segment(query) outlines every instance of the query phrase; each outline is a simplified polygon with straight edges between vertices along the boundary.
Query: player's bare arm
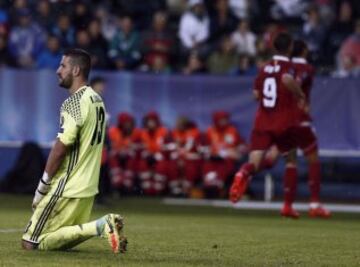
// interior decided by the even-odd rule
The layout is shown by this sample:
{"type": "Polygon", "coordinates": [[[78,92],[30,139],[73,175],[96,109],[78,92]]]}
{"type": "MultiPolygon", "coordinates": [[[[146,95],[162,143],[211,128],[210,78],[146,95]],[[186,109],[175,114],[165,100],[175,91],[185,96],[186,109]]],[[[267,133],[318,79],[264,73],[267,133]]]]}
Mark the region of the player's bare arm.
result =
{"type": "Polygon", "coordinates": [[[260,95],[258,90],[253,90],[253,96],[256,101],[259,101],[260,99],[260,95]]]}
{"type": "Polygon", "coordinates": [[[56,141],[52,149],[51,150],[46,164],[45,171],[49,176],[50,178],[54,176],[61,165],[63,160],[64,160],[66,154],[67,148],[59,139],[56,139],[56,141]]]}
{"type": "Polygon", "coordinates": [[[282,77],[282,81],[286,88],[292,92],[295,96],[301,100],[305,100],[305,96],[298,82],[289,74],[283,74],[282,77]]]}

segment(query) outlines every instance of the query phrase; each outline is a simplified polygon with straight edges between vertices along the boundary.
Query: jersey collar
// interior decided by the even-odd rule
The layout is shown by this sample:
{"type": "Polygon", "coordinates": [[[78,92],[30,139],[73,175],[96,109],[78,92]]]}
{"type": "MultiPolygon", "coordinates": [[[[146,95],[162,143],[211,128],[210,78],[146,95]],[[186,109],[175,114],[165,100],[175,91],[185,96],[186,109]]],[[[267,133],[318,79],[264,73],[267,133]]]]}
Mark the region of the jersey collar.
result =
{"type": "Polygon", "coordinates": [[[81,87],[76,91],[73,93],[76,94],[77,94],[77,93],[82,91],[86,89],[88,86],[89,85],[85,85],[81,87]]]}
{"type": "Polygon", "coordinates": [[[274,55],[273,58],[273,60],[280,61],[284,61],[289,62],[289,58],[285,56],[278,55],[274,55]]]}
{"type": "Polygon", "coordinates": [[[302,64],[306,64],[307,62],[307,60],[303,58],[295,57],[293,59],[292,57],[292,62],[295,63],[302,64]]]}

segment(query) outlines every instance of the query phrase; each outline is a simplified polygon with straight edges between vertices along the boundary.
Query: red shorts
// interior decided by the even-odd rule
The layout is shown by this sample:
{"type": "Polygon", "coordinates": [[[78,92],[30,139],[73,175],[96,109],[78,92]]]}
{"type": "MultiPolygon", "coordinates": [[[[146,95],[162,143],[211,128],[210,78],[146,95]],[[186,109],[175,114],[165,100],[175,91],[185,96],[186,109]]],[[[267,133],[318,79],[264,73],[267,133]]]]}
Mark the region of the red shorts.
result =
{"type": "Polygon", "coordinates": [[[296,127],[294,131],[296,143],[297,147],[301,149],[303,151],[304,155],[307,155],[317,150],[318,149],[317,140],[313,127],[309,124],[305,125],[300,125],[296,127]]]}
{"type": "Polygon", "coordinates": [[[252,131],[250,140],[251,144],[250,148],[252,152],[255,150],[260,150],[264,151],[268,149],[273,145],[276,145],[281,153],[286,153],[293,149],[297,147],[295,131],[295,128],[291,128],[283,131],[259,130],[255,129],[252,131]]]}
{"type": "Polygon", "coordinates": [[[317,142],[317,138],[313,129],[310,125],[300,125],[295,127],[290,128],[282,132],[267,131],[253,130],[251,134],[251,151],[256,150],[265,150],[269,149],[271,145],[276,145],[281,153],[286,153],[295,148],[300,148],[303,152],[305,156],[317,150],[318,148],[317,142]]]}

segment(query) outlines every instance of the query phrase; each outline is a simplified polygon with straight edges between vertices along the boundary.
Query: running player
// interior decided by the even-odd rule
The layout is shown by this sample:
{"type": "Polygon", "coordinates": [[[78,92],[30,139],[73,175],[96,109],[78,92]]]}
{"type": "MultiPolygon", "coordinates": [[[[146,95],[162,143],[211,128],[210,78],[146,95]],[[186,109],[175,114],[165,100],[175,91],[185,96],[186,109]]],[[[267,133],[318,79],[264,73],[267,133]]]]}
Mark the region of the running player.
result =
{"type": "MultiPolygon", "coordinates": [[[[236,174],[232,185],[230,189],[230,199],[233,203],[239,201],[246,189],[252,175],[259,171],[260,164],[266,151],[271,145],[276,144],[282,154],[286,154],[295,147],[292,130],[297,123],[296,117],[297,106],[303,101],[304,95],[294,76],[295,72],[289,58],[292,50],[292,38],[287,33],[280,33],[274,40],[274,47],[277,53],[270,62],[261,69],[255,80],[254,89],[254,95],[259,101],[259,105],[255,120],[254,127],[251,136],[250,154],[248,163],[243,164],[239,171],[236,174]]],[[[288,165],[295,165],[296,161],[288,155],[286,158],[288,165]]]]}
{"type": "Polygon", "coordinates": [[[90,56],[84,51],[79,49],[70,49],[64,53],[57,72],[59,85],[69,91],[70,97],[63,102],[60,112],[60,128],[57,138],[48,158],[44,173],[36,190],[32,205],[34,211],[22,238],[22,245],[24,249],[55,250],[63,250],[71,248],[94,236],[101,236],[107,238],[114,253],[126,251],[126,239],[123,235],[123,218],[116,214],[109,214],[92,222],[88,222],[93,204],[94,198],[98,191],[99,173],[102,148],[104,140],[105,122],[105,108],[102,98],[90,87],[86,86],[91,64],[90,56]]]}
{"type": "MultiPolygon", "coordinates": [[[[292,55],[292,60],[296,74],[296,80],[300,83],[305,96],[306,104],[304,109],[298,109],[299,123],[295,128],[295,138],[297,146],[301,149],[308,163],[308,181],[310,192],[310,199],[309,216],[327,218],[331,216],[331,213],[320,204],[320,192],[321,168],[318,153],[318,144],[316,136],[311,123],[312,119],[309,113],[310,101],[310,95],[315,73],[314,68],[307,61],[308,49],[306,43],[300,40],[296,40],[294,43],[292,55]]],[[[287,175],[288,170],[285,170],[284,182],[285,202],[281,214],[284,216],[297,218],[300,214],[292,208],[293,201],[294,201],[296,192],[297,180],[292,177],[287,175]]],[[[266,156],[262,165],[265,168],[270,168],[274,166],[279,155],[279,151],[274,147],[266,156]]],[[[295,169],[289,173],[294,172],[294,177],[297,177],[297,170],[295,169]]]]}

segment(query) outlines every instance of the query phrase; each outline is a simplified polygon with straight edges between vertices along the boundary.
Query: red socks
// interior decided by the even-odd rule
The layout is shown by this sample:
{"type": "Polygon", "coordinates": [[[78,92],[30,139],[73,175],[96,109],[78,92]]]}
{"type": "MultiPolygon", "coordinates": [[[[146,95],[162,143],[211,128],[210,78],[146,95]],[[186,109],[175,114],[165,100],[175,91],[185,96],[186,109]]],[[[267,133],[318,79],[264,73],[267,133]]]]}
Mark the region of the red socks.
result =
{"type": "Polygon", "coordinates": [[[295,199],[296,192],[297,186],[297,168],[295,167],[287,167],[285,168],[284,179],[284,195],[285,205],[291,207],[295,199]]]}
{"type": "Polygon", "coordinates": [[[240,172],[242,173],[244,178],[248,179],[250,175],[251,177],[255,171],[255,167],[254,164],[250,163],[246,163],[244,164],[243,164],[239,171],[240,172]]]}
{"type": "Polygon", "coordinates": [[[311,163],[309,166],[309,180],[308,180],[310,192],[310,201],[313,202],[319,202],[320,188],[321,171],[321,167],[319,162],[314,162],[316,163],[311,163]]]}

